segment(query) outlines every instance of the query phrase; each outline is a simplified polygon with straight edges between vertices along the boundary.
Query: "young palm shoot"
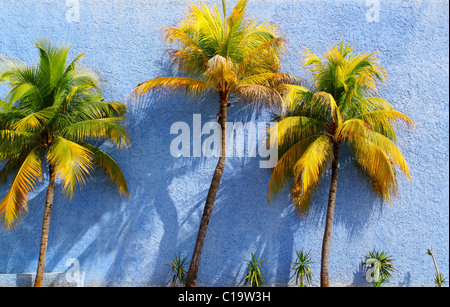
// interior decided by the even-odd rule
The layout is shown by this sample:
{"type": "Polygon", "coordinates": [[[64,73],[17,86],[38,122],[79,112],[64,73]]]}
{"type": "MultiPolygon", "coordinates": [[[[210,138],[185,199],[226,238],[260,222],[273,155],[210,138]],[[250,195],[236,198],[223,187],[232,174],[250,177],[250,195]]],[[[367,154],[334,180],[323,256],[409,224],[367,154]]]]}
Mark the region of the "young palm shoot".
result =
{"type": "Polygon", "coordinates": [[[395,272],[392,262],[392,256],[388,256],[387,252],[382,251],[381,253],[375,250],[371,251],[373,252],[369,252],[369,256],[364,257],[366,258],[362,265],[366,266],[367,270],[365,276],[366,280],[373,283],[375,287],[380,287],[384,284],[390,281],[391,277],[391,272],[395,272]]]}
{"type": "Polygon", "coordinates": [[[173,274],[171,285],[174,287],[179,286],[181,286],[185,284],[187,275],[187,272],[185,268],[188,265],[189,261],[187,261],[187,257],[184,257],[182,260],[180,255],[175,255],[172,259],[172,263],[166,265],[169,266],[171,270],[169,273],[172,272],[173,274]]]}
{"type": "Polygon", "coordinates": [[[295,282],[299,287],[307,287],[307,285],[311,285],[312,273],[311,275],[310,265],[314,263],[313,262],[310,256],[310,252],[309,252],[305,254],[302,249],[301,253],[297,252],[296,251],[297,258],[293,265],[294,270],[295,282]]]}
{"type": "Polygon", "coordinates": [[[264,259],[260,260],[259,257],[261,256],[255,256],[253,252],[251,254],[251,258],[250,260],[244,259],[247,264],[247,270],[245,278],[245,282],[244,285],[248,283],[249,283],[251,287],[260,287],[264,285],[265,280],[261,272],[260,267],[263,265],[264,259]]]}

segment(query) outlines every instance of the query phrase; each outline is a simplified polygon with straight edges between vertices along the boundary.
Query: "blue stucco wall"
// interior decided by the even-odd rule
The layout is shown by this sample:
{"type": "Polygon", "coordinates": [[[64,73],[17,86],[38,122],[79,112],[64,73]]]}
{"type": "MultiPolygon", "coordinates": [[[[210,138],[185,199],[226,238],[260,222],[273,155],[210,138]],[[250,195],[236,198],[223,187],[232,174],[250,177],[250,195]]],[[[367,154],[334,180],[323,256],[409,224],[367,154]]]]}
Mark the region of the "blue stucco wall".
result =
{"type": "MultiPolygon", "coordinates": [[[[399,1],[387,0],[373,1],[251,0],[248,6],[249,15],[262,21],[271,20],[278,25],[289,44],[282,62],[285,71],[309,78],[300,65],[299,51],[303,45],[320,55],[341,39],[352,42],[358,50],[370,52],[380,50],[379,61],[391,76],[379,94],[416,121],[418,127],[411,132],[401,125],[398,129],[398,146],[409,164],[412,183],[399,176],[399,196],[388,206],[377,199],[345,149],[340,156],[338,191],[330,259],[330,284],[367,286],[359,264],[367,253],[374,248],[387,251],[394,257],[395,271],[390,286],[433,286],[434,268],[431,257],[426,254],[428,247],[433,249],[440,269],[448,280],[449,260],[449,2],[433,0],[399,1]]],[[[131,135],[132,147],[120,152],[103,143],[102,148],[112,155],[120,165],[128,181],[131,197],[122,200],[107,178],[97,172],[70,202],[60,193],[56,193],[51,224],[46,269],[48,273],[67,272],[67,259],[78,259],[85,286],[166,286],[169,281],[167,264],[175,253],[191,257],[199,221],[216,160],[212,158],[174,158],[170,153],[170,125],[178,120],[192,125],[192,114],[202,114],[202,122],[213,120],[217,111],[216,96],[193,103],[180,95],[150,102],[144,107],[131,107],[126,123],[131,135]]],[[[181,19],[190,1],[178,0],[101,1],[95,0],[0,0],[0,53],[35,62],[38,55],[32,44],[41,36],[60,44],[65,42],[73,45],[71,57],[86,51],[83,63],[101,73],[104,96],[111,101],[126,101],[127,94],[140,82],[159,76],[171,74],[159,28],[174,24],[181,19]]],[[[296,216],[287,191],[268,206],[267,197],[270,170],[259,168],[259,158],[228,158],[206,239],[198,279],[199,286],[240,286],[245,275],[244,259],[253,251],[265,258],[262,271],[269,285],[292,285],[292,264],[296,250],[311,250],[313,283],[319,284],[320,258],[329,179],[327,175],[313,202],[310,214],[302,221],[296,216]]],[[[45,179],[31,197],[28,214],[13,232],[0,234],[0,285],[19,285],[20,273],[34,273],[37,265],[46,183],[45,179]]],[[[234,104],[229,110],[229,121],[270,121],[270,113],[258,113],[234,104]]],[[[5,194],[7,187],[1,186],[0,197],[5,194]]],[[[1,97],[6,94],[6,88],[0,88],[1,97]]],[[[229,0],[229,9],[236,2],[229,0]]]]}

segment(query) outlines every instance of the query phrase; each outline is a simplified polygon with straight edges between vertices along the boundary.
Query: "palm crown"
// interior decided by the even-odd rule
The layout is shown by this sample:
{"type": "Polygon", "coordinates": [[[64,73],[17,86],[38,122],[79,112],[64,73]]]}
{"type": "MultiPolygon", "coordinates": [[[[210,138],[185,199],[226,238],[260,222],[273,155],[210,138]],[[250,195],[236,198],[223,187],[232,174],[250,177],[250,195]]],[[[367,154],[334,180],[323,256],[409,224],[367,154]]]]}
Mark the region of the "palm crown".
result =
{"type": "MultiPolygon", "coordinates": [[[[246,17],[246,10],[247,0],[239,0],[236,6],[228,17],[221,15],[217,6],[210,8],[204,3],[190,6],[186,18],[174,27],[164,27],[165,40],[170,43],[177,43],[180,49],[170,49],[169,54],[171,59],[183,76],[173,77],[159,77],[140,84],[134,91],[141,94],[154,90],[164,91],[171,90],[182,91],[188,94],[197,95],[212,91],[218,92],[223,99],[228,99],[228,95],[233,92],[245,100],[269,105],[273,103],[281,104],[279,94],[271,87],[282,82],[289,83],[299,81],[294,76],[280,72],[279,52],[283,50],[284,40],[278,33],[276,26],[268,22],[258,25],[257,21],[246,17]]],[[[223,1],[224,9],[225,16],[225,1],[223,1]]]]}
{"type": "Polygon", "coordinates": [[[109,155],[87,142],[93,139],[106,139],[113,142],[119,147],[127,146],[129,142],[126,130],[120,125],[126,110],[125,104],[114,102],[104,102],[98,86],[98,78],[96,74],[78,64],[82,53],[67,65],[68,47],[56,48],[46,41],[40,41],[35,45],[39,52],[39,63],[35,66],[30,66],[20,61],[11,58],[3,57],[0,62],[0,81],[11,88],[5,101],[0,101],[0,162],[4,162],[0,173],[0,181],[5,181],[8,175],[15,174],[9,190],[0,203],[0,217],[5,228],[11,229],[27,209],[27,198],[43,175],[43,161],[48,162],[49,170],[55,173],[56,177],[62,179],[63,189],[66,195],[71,197],[77,185],[83,184],[95,164],[105,170],[118,187],[121,194],[128,195],[128,189],[125,179],[118,165],[109,155]]]}
{"type": "Polygon", "coordinates": [[[269,199],[283,188],[287,181],[292,177],[291,195],[300,216],[309,210],[311,198],[320,180],[333,159],[333,145],[346,141],[353,151],[357,165],[364,170],[378,195],[390,202],[390,196],[397,193],[396,166],[410,179],[409,171],[403,156],[395,144],[396,136],[393,128],[396,121],[401,121],[411,126],[416,125],[409,117],[395,110],[389,102],[376,96],[377,87],[386,77],[386,72],[376,64],[376,53],[355,53],[352,46],[341,42],[324,55],[326,62],[306,48],[303,52],[304,57],[303,61],[313,75],[313,90],[301,86],[285,85],[283,96],[288,107],[287,116],[279,121],[273,128],[272,133],[278,132],[278,144],[281,157],[272,174],[269,190],[269,199]]]}

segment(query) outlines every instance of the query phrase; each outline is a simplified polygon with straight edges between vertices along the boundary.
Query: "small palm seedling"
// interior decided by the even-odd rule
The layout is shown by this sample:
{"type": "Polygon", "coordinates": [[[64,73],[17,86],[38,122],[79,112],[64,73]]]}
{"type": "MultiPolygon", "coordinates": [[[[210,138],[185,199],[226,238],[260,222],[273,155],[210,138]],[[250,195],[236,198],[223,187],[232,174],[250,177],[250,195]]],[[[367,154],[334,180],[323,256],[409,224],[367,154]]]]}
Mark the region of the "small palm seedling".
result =
{"type": "Polygon", "coordinates": [[[443,275],[439,273],[438,267],[433,253],[431,249],[428,249],[427,252],[427,254],[431,256],[433,260],[436,271],[435,279],[434,280],[436,287],[440,287],[446,282],[444,277],[443,275]]]}
{"type": "Polygon", "coordinates": [[[365,275],[366,280],[373,283],[375,287],[381,287],[385,282],[389,282],[391,278],[391,272],[395,271],[391,261],[393,261],[392,256],[388,255],[387,252],[382,251],[381,253],[375,250],[371,251],[373,252],[369,252],[369,256],[366,256],[365,262],[361,264],[367,267],[367,271],[365,275]]]}
{"type": "Polygon", "coordinates": [[[297,258],[295,262],[293,264],[295,279],[295,283],[300,287],[306,287],[306,283],[310,285],[311,285],[311,281],[312,277],[311,273],[310,266],[313,262],[310,256],[310,252],[309,252],[305,254],[302,249],[301,253],[297,252],[296,251],[297,258]]]}
{"type": "Polygon", "coordinates": [[[262,265],[265,259],[259,260],[259,256],[256,257],[252,251],[251,255],[251,259],[249,260],[245,259],[245,263],[246,262],[248,267],[247,270],[247,274],[245,278],[245,282],[244,284],[250,283],[251,288],[252,287],[259,287],[263,285],[265,281],[265,280],[261,273],[260,268],[262,265]]]}
{"type": "Polygon", "coordinates": [[[184,257],[182,260],[180,255],[174,255],[174,256],[171,263],[166,265],[170,267],[171,271],[168,273],[172,272],[173,274],[171,285],[174,287],[184,285],[186,280],[187,274],[185,267],[188,265],[189,261],[187,261],[187,257],[184,257]]]}

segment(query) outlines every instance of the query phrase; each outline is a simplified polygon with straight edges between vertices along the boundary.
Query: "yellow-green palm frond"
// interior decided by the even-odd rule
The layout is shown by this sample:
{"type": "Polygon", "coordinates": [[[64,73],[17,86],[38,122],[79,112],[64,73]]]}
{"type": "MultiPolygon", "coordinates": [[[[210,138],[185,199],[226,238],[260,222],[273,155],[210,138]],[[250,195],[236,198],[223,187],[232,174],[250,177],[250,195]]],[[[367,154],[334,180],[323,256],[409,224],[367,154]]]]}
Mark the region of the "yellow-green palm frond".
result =
{"type": "MultiPolygon", "coordinates": [[[[332,155],[333,151],[332,144],[328,136],[322,135],[309,145],[307,149],[301,157],[296,163],[293,170],[294,174],[303,174],[302,179],[302,187],[303,191],[307,191],[314,183],[318,181],[320,173],[322,172],[323,168],[327,161],[332,155]]],[[[296,176],[298,180],[298,175],[294,175],[294,179],[296,176]]]]}
{"type": "Polygon", "coordinates": [[[38,48],[40,55],[38,69],[37,73],[40,77],[40,80],[47,83],[41,87],[44,93],[48,93],[52,91],[57,85],[60,82],[61,78],[66,70],[66,63],[68,54],[71,48],[67,46],[56,47],[50,42],[46,40],[39,40],[35,45],[36,48],[38,48]]]}
{"type": "MultiPolygon", "coordinates": [[[[274,125],[269,128],[269,134],[275,136],[270,138],[272,142],[277,141],[278,147],[282,154],[285,151],[284,148],[288,148],[302,139],[309,137],[313,135],[318,135],[322,134],[326,132],[326,125],[322,122],[313,118],[308,117],[304,116],[290,116],[281,119],[278,123],[274,125]]],[[[271,143],[272,148],[276,143],[271,143]]]]}
{"type": "Polygon", "coordinates": [[[121,195],[128,197],[129,193],[128,187],[124,176],[120,168],[116,162],[108,155],[104,152],[96,147],[86,143],[82,142],[80,144],[92,152],[92,159],[93,163],[102,169],[107,172],[112,182],[115,183],[118,188],[121,195]]]}
{"type": "Polygon", "coordinates": [[[343,122],[340,112],[339,108],[334,98],[330,93],[324,91],[320,91],[314,93],[309,103],[304,106],[310,108],[312,117],[319,118],[323,117],[327,119],[330,124],[340,125],[343,122]]]}
{"type": "Polygon", "coordinates": [[[36,149],[32,149],[23,161],[14,178],[7,194],[0,203],[0,218],[5,229],[10,230],[14,227],[23,214],[23,213],[27,211],[27,200],[29,193],[33,191],[37,183],[42,177],[42,164],[41,159],[36,149]]]}
{"type": "Polygon", "coordinates": [[[270,202],[272,198],[276,196],[285,186],[287,182],[293,175],[293,170],[294,166],[301,157],[311,143],[317,139],[317,136],[314,135],[303,139],[292,145],[281,157],[274,168],[271,177],[269,185],[268,200],[270,202]]]}
{"type": "Polygon", "coordinates": [[[347,107],[341,110],[342,116],[346,119],[354,118],[361,114],[376,110],[394,110],[394,108],[389,102],[384,99],[377,97],[366,97],[361,99],[355,99],[351,100],[347,107]]]}
{"type": "Polygon", "coordinates": [[[401,152],[395,144],[390,139],[379,133],[372,131],[370,135],[369,141],[379,147],[389,158],[393,164],[399,167],[401,171],[405,174],[407,178],[411,181],[411,177],[406,161],[403,156],[401,152]]]}
{"type": "Polygon", "coordinates": [[[290,84],[283,84],[280,90],[282,93],[285,105],[292,111],[304,100],[306,99],[311,100],[313,95],[313,93],[308,89],[302,86],[290,84]]]}
{"type": "Polygon", "coordinates": [[[169,57],[174,66],[187,77],[199,79],[203,79],[203,73],[204,73],[208,63],[208,58],[195,52],[182,49],[169,49],[168,52],[169,57]]]}
{"type": "Polygon", "coordinates": [[[370,125],[362,119],[353,118],[346,121],[341,125],[337,127],[335,134],[336,141],[339,141],[347,139],[351,142],[356,143],[360,141],[364,142],[364,138],[366,138],[370,132],[370,125]]]}
{"type": "Polygon", "coordinates": [[[285,42],[285,39],[281,37],[276,37],[271,39],[264,42],[258,46],[253,48],[249,48],[249,51],[245,53],[245,55],[239,65],[238,74],[239,79],[247,74],[252,71],[252,68],[261,66],[260,64],[264,64],[263,66],[266,67],[267,63],[267,59],[271,60],[272,57],[277,56],[280,50],[283,50],[285,42]]]}
{"type": "Polygon", "coordinates": [[[308,66],[311,66],[310,71],[315,72],[319,72],[324,69],[325,69],[325,65],[321,59],[309,49],[306,47],[302,47],[304,48],[304,50],[299,52],[301,53],[303,58],[302,61],[303,63],[302,67],[304,68],[308,66]]]}
{"type": "Polygon", "coordinates": [[[416,125],[414,121],[408,116],[400,112],[393,110],[374,110],[364,113],[360,114],[354,118],[362,119],[368,123],[373,127],[381,127],[390,123],[399,121],[405,124],[410,127],[415,127],[416,125]]]}
{"type": "Polygon", "coordinates": [[[32,148],[36,147],[38,144],[35,137],[34,133],[4,129],[0,131],[0,162],[4,160],[9,160],[14,156],[18,156],[23,151],[28,151],[32,148]]]}
{"type": "Polygon", "coordinates": [[[188,11],[188,15],[185,22],[181,24],[182,26],[186,24],[186,20],[192,22],[192,25],[188,25],[198,33],[199,33],[204,44],[206,44],[205,48],[210,49],[218,50],[222,39],[224,34],[223,20],[220,14],[216,5],[209,9],[208,5],[204,2],[202,2],[198,5],[192,4],[188,11]]]}
{"type": "Polygon", "coordinates": [[[9,97],[9,104],[13,104],[22,99],[24,99],[28,98],[37,100],[39,103],[43,103],[42,95],[41,95],[39,90],[37,86],[36,85],[29,82],[21,82],[23,83],[19,83],[16,85],[12,85],[12,90],[8,93],[7,97],[9,97]]]}
{"type": "Polygon", "coordinates": [[[114,117],[112,118],[103,118],[83,121],[74,123],[67,127],[63,131],[63,136],[76,142],[88,139],[100,139],[105,138],[116,144],[117,148],[129,147],[130,141],[127,134],[127,130],[120,125],[123,119],[119,117],[114,117]]]}
{"type": "Polygon", "coordinates": [[[409,180],[411,179],[407,164],[401,152],[390,138],[372,129],[371,124],[361,119],[355,118],[344,122],[336,131],[336,138],[339,140],[348,140],[354,149],[360,152],[364,151],[363,147],[368,146],[376,146],[383,151],[393,164],[397,165],[405,174],[409,180]]]}
{"type": "Polygon", "coordinates": [[[167,91],[171,91],[180,92],[197,96],[208,91],[213,87],[207,82],[191,78],[179,77],[159,77],[142,83],[135,88],[134,93],[141,96],[147,93],[151,92],[155,92],[158,94],[167,93],[167,91]]]}
{"type": "Polygon", "coordinates": [[[304,215],[309,209],[310,200],[326,169],[329,165],[333,154],[333,146],[328,136],[322,135],[312,142],[304,152],[300,159],[295,164],[293,168],[293,179],[294,183],[291,189],[291,194],[297,211],[300,216],[304,215]]]}
{"type": "Polygon", "coordinates": [[[398,188],[396,180],[395,169],[394,164],[387,154],[378,146],[373,142],[366,140],[364,146],[353,147],[357,163],[361,168],[370,181],[373,189],[381,198],[386,200],[390,205],[391,201],[391,195],[394,196],[398,194],[398,188]]]}
{"type": "Polygon", "coordinates": [[[280,87],[284,84],[300,83],[301,79],[293,75],[288,73],[276,72],[266,72],[264,73],[260,73],[246,76],[238,80],[238,84],[259,84],[274,87],[280,86],[280,87]]]}
{"type": "Polygon", "coordinates": [[[401,122],[412,128],[416,126],[415,122],[411,118],[404,114],[397,111],[393,110],[377,110],[371,111],[357,115],[354,119],[361,119],[365,121],[369,125],[371,129],[384,135],[390,139],[396,142],[396,136],[394,128],[394,123],[401,122]]]}
{"type": "Polygon", "coordinates": [[[29,115],[24,117],[13,124],[12,128],[17,131],[35,131],[43,128],[46,122],[55,115],[58,111],[58,106],[52,106],[47,108],[40,110],[29,115]]]}
{"type": "Polygon", "coordinates": [[[218,50],[218,54],[224,55],[228,57],[235,54],[239,52],[239,42],[235,37],[241,37],[246,32],[252,22],[244,17],[246,17],[246,12],[245,8],[248,0],[240,0],[231,12],[230,16],[226,17],[223,21],[223,28],[224,28],[222,41],[218,50]]]}
{"type": "Polygon", "coordinates": [[[58,136],[52,143],[48,149],[47,158],[50,164],[54,166],[57,177],[63,180],[63,190],[66,196],[72,197],[76,186],[85,183],[85,179],[89,174],[93,167],[91,159],[93,153],[85,147],[58,136]]]}
{"type": "Polygon", "coordinates": [[[265,85],[255,84],[241,84],[243,85],[238,85],[233,88],[234,93],[238,96],[241,100],[258,107],[282,107],[283,103],[283,99],[277,91],[271,87],[265,85]]]}
{"type": "Polygon", "coordinates": [[[206,54],[198,40],[187,33],[188,31],[185,29],[177,27],[164,27],[163,29],[165,33],[165,42],[171,43],[178,42],[180,43],[183,51],[193,54],[207,62],[208,58],[207,54],[206,54]]]}

